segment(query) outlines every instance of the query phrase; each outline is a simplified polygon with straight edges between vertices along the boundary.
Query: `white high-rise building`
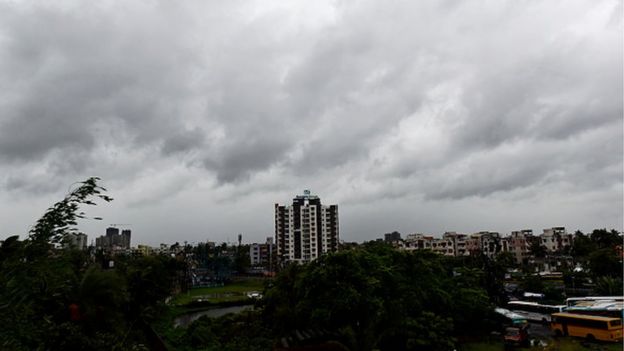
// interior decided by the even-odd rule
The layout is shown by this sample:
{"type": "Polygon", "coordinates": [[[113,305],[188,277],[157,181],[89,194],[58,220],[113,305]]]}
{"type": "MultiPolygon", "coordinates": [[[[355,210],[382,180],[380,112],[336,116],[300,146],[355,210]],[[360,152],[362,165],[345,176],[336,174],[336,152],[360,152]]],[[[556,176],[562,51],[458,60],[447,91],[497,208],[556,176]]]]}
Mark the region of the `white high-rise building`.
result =
{"type": "Polygon", "coordinates": [[[337,251],[339,238],[338,205],[322,206],[319,196],[311,195],[309,190],[305,190],[303,195],[299,195],[294,198],[291,206],[275,204],[275,234],[278,259],[282,262],[292,261],[301,263],[313,261],[324,253],[337,251]]]}

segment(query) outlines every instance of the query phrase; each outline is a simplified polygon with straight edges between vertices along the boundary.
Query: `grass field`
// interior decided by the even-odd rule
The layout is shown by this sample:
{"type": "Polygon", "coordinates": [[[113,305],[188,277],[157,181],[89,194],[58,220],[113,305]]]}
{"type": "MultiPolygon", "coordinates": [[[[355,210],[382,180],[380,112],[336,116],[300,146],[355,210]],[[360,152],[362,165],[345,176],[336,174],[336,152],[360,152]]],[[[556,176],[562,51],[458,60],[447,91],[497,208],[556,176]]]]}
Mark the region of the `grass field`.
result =
{"type": "Polygon", "coordinates": [[[174,297],[172,301],[172,305],[184,305],[194,301],[200,300],[215,303],[237,301],[247,299],[246,293],[252,291],[262,291],[264,286],[265,279],[261,278],[241,278],[223,286],[200,288],[195,288],[174,297]]]}
{"type": "MultiPolygon", "coordinates": [[[[622,344],[618,343],[614,344],[598,343],[582,344],[580,339],[569,338],[549,339],[549,343],[546,347],[539,346],[528,348],[517,348],[517,350],[539,351],[623,351],[622,344]]],[[[462,344],[460,350],[465,351],[501,351],[505,350],[504,346],[502,342],[479,342],[475,343],[462,344]]]]}

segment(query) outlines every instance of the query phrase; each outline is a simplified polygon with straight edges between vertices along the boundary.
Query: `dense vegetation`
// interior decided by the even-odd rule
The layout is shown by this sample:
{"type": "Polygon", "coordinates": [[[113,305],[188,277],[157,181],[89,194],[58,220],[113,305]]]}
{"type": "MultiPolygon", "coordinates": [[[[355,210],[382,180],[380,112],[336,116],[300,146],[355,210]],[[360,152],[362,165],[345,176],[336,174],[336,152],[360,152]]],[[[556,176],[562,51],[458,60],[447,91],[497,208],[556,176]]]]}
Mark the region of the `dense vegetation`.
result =
{"type": "MultiPolygon", "coordinates": [[[[452,349],[459,338],[487,333],[496,327],[492,309],[494,304],[483,287],[487,277],[477,265],[482,264],[477,258],[467,265],[463,262],[457,267],[443,257],[429,252],[409,253],[397,251],[383,244],[372,243],[355,249],[328,255],[308,265],[288,265],[267,287],[257,310],[220,318],[202,318],[186,328],[165,331],[166,340],[178,350],[265,350],[282,338],[287,340],[289,346],[332,345],[338,349],[353,350],[370,350],[375,348],[383,350],[441,350],[452,349]],[[311,335],[298,339],[298,334],[311,335]]],[[[501,281],[505,272],[502,268],[497,279],[501,281]]]]}
{"type": "Polygon", "coordinates": [[[76,250],[58,248],[66,241],[68,234],[76,232],[77,219],[86,218],[84,213],[79,211],[81,205],[94,205],[94,199],[111,200],[97,184],[97,177],[83,182],[64,199],[50,208],[34,226],[26,240],[20,241],[18,236],[8,237],[0,248],[0,340],[0,350],[134,350],[146,348],[151,342],[149,324],[164,306],[163,302],[175,287],[181,262],[164,256],[114,258],[114,269],[106,269],[111,259],[102,255],[97,256],[76,250]]]}
{"type": "Polygon", "coordinates": [[[447,349],[452,347],[456,339],[468,330],[472,333],[487,332],[491,326],[492,302],[483,286],[483,272],[477,268],[456,268],[445,264],[443,257],[429,252],[406,253],[394,250],[383,244],[370,244],[360,248],[326,256],[306,266],[289,266],[275,281],[272,287],[268,289],[264,301],[264,319],[280,334],[288,334],[297,329],[327,329],[337,333],[337,339],[352,350],[367,350],[375,348],[386,350],[421,349],[447,349]]]}
{"type": "Polygon", "coordinates": [[[622,278],[624,273],[622,261],[623,255],[623,246],[622,237],[614,230],[608,231],[605,229],[597,229],[592,231],[588,236],[579,231],[575,233],[574,241],[570,253],[573,257],[574,263],[586,268],[586,271],[569,273],[567,283],[571,283],[574,279],[578,280],[589,279],[595,284],[595,294],[612,296],[623,294],[623,283],[622,278]]]}

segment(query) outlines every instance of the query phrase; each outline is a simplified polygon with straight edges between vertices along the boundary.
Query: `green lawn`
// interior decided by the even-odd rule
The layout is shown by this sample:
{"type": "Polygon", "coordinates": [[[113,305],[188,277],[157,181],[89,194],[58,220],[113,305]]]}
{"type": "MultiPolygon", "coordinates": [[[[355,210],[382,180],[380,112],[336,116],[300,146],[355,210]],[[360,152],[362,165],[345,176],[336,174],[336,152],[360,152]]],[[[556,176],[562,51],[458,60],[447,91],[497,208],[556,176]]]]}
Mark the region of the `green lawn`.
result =
{"type": "Polygon", "coordinates": [[[174,305],[184,305],[190,302],[198,300],[207,301],[215,303],[243,300],[247,299],[246,293],[252,291],[262,291],[264,286],[265,279],[261,278],[241,278],[223,286],[202,288],[195,288],[174,297],[171,303],[174,305]]]}
{"type": "MultiPolygon", "coordinates": [[[[550,339],[549,344],[545,347],[538,346],[529,348],[517,348],[517,350],[539,351],[623,351],[622,344],[618,343],[614,344],[598,343],[588,344],[588,347],[583,346],[580,339],[570,338],[561,338],[557,339],[550,339]]],[[[504,351],[504,346],[502,342],[476,342],[474,343],[462,344],[460,350],[465,351],[504,351]]]]}

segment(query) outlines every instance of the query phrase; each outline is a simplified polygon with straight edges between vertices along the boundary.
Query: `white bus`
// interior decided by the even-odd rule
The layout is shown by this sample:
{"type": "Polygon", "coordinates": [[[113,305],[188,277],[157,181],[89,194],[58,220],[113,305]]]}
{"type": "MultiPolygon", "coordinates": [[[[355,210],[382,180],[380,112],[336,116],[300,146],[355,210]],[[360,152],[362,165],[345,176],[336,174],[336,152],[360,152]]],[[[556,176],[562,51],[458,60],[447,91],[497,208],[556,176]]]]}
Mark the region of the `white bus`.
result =
{"type": "Polygon", "coordinates": [[[564,311],[566,305],[545,305],[539,304],[535,302],[517,301],[510,301],[507,306],[508,309],[512,311],[521,315],[528,320],[540,322],[545,323],[551,322],[551,313],[558,313],[564,311]]]}
{"type": "Polygon", "coordinates": [[[527,319],[523,316],[510,310],[502,308],[495,308],[495,312],[500,315],[504,325],[513,326],[526,326],[528,323],[527,319]]]}
{"type": "Polygon", "coordinates": [[[607,316],[617,318],[624,318],[624,297],[620,296],[604,296],[602,297],[591,297],[569,298],[566,301],[567,307],[566,312],[581,314],[600,316],[607,316]]]}
{"type": "Polygon", "coordinates": [[[573,306],[590,304],[593,302],[603,301],[604,302],[620,303],[620,304],[624,302],[624,296],[589,296],[585,297],[578,297],[570,298],[566,299],[566,303],[568,307],[573,307],[573,306]]]}

